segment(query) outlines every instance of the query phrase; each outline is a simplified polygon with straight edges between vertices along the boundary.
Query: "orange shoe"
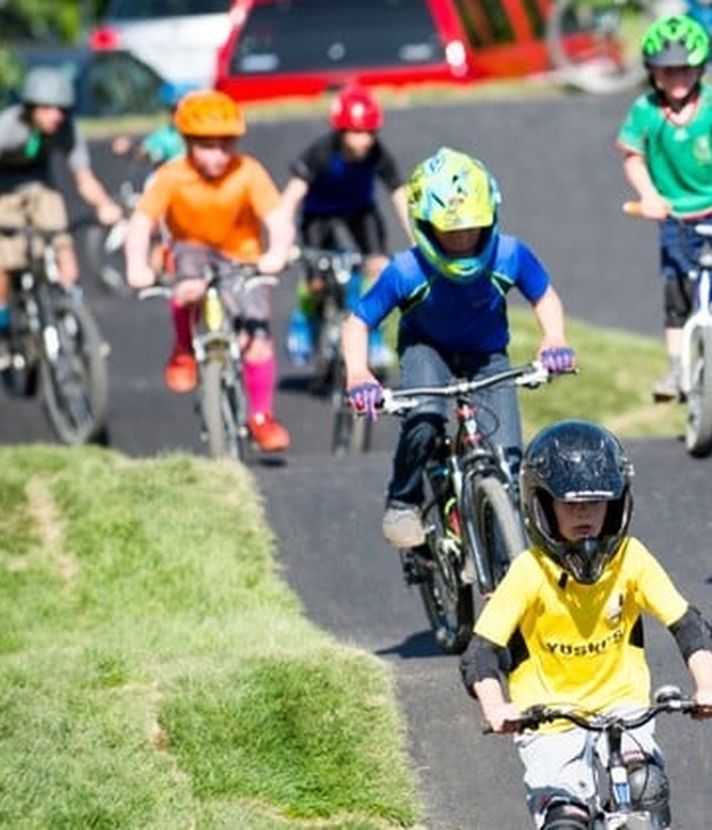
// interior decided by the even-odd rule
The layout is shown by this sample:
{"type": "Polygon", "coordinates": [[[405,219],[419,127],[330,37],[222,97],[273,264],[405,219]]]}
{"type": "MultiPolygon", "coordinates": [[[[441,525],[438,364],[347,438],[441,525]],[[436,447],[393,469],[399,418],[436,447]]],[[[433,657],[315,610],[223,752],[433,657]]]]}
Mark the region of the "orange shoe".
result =
{"type": "Polygon", "coordinates": [[[248,419],[248,427],[253,438],[262,450],[268,452],[275,452],[283,450],[288,447],[290,440],[289,432],[284,427],[276,421],[271,413],[257,413],[248,419]]]}
{"type": "Polygon", "coordinates": [[[186,393],[194,390],[197,384],[197,365],[195,357],[192,352],[190,352],[178,349],[174,349],[170,359],[166,365],[164,371],[164,380],[169,389],[177,393],[186,393]]]}

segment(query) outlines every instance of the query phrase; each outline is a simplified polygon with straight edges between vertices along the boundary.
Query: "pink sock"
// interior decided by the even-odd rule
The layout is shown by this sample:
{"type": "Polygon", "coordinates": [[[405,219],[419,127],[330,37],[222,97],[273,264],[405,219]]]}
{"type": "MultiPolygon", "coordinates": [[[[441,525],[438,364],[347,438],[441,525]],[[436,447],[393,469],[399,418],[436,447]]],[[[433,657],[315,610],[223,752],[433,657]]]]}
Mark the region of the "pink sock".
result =
{"type": "Polygon", "coordinates": [[[266,360],[259,362],[248,361],[244,362],[244,379],[250,412],[251,416],[258,413],[272,413],[274,389],[276,378],[276,359],[273,354],[266,360]]]}
{"type": "Polygon", "coordinates": [[[172,317],[175,335],[175,341],[176,347],[182,351],[192,351],[192,321],[193,307],[186,305],[179,305],[173,297],[169,302],[169,307],[172,317]]]}

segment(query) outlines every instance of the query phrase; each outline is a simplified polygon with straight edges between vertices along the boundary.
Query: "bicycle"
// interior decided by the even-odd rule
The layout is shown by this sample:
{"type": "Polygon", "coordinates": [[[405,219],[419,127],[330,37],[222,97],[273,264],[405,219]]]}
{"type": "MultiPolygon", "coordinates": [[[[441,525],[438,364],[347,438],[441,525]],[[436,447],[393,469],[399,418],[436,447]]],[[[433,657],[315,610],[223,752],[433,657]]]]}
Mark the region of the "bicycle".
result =
{"type": "MultiPolygon", "coordinates": [[[[594,804],[588,806],[593,810],[592,830],[662,830],[662,826],[649,811],[635,804],[632,795],[630,776],[635,764],[640,765],[640,759],[626,758],[622,749],[622,740],[624,735],[644,725],[662,713],[680,713],[700,717],[712,717],[712,707],[700,706],[690,699],[683,698],[679,689],[674,686],[663,686],[655,692],[653,705],[630,714],[618,712],[604,713],[590,713],[567,708],[556,708],[538,705],[525,710],[518,719],[505,722],[505,733],[520,733],[526,730],[536,730],[540,725],[563,720],[588,731],[602,735],[605,741],[606,763],[602,770],[595,766],[596,786],[597,792],[594,804]]],[[[489,726],[482,731],[486,734],[494,734],[489,726]]]]}
{"type": "MultiPolygon", "coordinates": [[[[206,270],[206,290],[200,319],[195,325],[192,344],[198,366],[197,408],[201,421],[201,437],[207,444],[209,456],[213,458],[229,458],[246,462],[249,456],[248,408],[243,376],[242,349],[239,342],[240,332],[239,310],[242,297],[259,286],[277,284],[277,277],[258,274],[256,266],[249,263],[234,263],[227,265],[211,264],[206,270]]],[[[174,281],[161,283],[137,292],[140,300],[159,296],[171,298],[174,281]]]]}
{"type": "Polygon", "coordinates": [[[345,368],[341,351],[341,328],[357,295],[361,280],[360,267],[363,261],[361,254],[351,250],[324,249],[305,247],[300,251],[300,257],[312,278],[321,281],[316,319],[315,346],[315,368],[312,390],[330,400],[333,416],[331,451],[337,455],[345,455],[351,452],[366,452],[370,449],[372,440],[372,423],[367,419],[356,418],[343,393],[345,385],[345,368]]]}
{"type": "Polygon", "coordinates": [[[545,39],[552,63],[567,84],[582,91],[597,94],[609,94],[633,89],[644,81],[647,75],[640,53],[640,41],[645,30],[660,14],[673,12],[673,6],[680,12],[685,4],[660,0],[554,0],[545,22],[545,39]]]}
{"type": "Polygon", "coordinates": [[[52,240],[59,234],[28,227],[1,226],[0,234],[24,236],[28,266],[11,273],[9,352],[8,364],[2,372],[5,388],[12,397],[34,397],[39,391],[47,418],[57,438],[66,445],[83,444],[101,437],[105,430],[108,401],[108,375],[106,360],[109,350],[91,313],[76,289],[68,290],[59,281],[59,270],[52,240]]]}
{"type": "MultiPolygon", "coordinates": [[[[689,235],[696,234],[704,239],[697,261],[697,267],[688,272],[695,285],[693,311],[687,319],[682,330],[680,401],[687,406],[685,441],[687,452],[694,457],[708,457],[712,452],[712,307],[710,301],[710,291],[712,284],[712,226],[702,224],[688,225],[679,220],[678,225],[683,243],[688,243],[689,235]]],[[[623,209],[628,215],[642,217],[640,202],[626,202],[623,209]]]]}
{"type": "Polygon", "coordinates": [[[420,511],[427,538],[423,546],[401,552],[406,583],[418,586],[429,622],[437,643],[445,653],[454,654],[463,652],[472,636],[475,614],[473,584],[483,600],[492,593],[503,577],[512,559],[527,546],[519,505],[518,484],[501,448],[488,439],[481,416],[485,410],[472,404],[470,398],[473,393],[504,383],[513,383],[520,387],[535,388],[549,381],[550,373],[540,362],[515,367],[481,379],[456,381],[443,387],[422,387],[398,390],[383,389],[382,412],[401,416],[418,405],[424,397],[443,397],[455,400],[456,425],[452,434],[445,434],[437,441],[425,466],[423,477],[425,497],[420,511]]]}
{"type": "Polygon", "coordinates": [[[140,192],[129,178],[119,185],[116,201],[122,209],[122,215],[114,224],[107,226],[93,223],[87,230],[85,236],[85,248],[88,268],[98,279],[100,285],[105,289],[122,297],[131,296],[131,290],[126,282],[124,274],[124,256],[123,249],[129,218],[140,196],[140,192]]]}

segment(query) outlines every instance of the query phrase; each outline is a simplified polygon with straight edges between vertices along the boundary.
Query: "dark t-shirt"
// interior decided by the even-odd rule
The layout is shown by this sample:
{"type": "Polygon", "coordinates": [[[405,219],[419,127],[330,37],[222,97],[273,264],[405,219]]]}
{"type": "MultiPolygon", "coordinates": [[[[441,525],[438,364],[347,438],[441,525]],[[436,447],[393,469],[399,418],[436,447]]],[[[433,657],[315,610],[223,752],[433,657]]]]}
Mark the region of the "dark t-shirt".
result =
{"type": "Polygon", "coordinates": [[[65,156],[72,173],[91,168],[87,144],[77,131],[76,125],[71,117],[67,117],[56,134],[51,135],[43,134],[31,126],[23,117],[23,108],[20,104],[8,108],[0,113],[0,192],[7,193],[27,184],[34,183],[51,184],[50,161],[53,152],[59,152],[65,156]]]}
{"type": "Polygon", "coordinates": [[[375,202],[375,182],[379,178],[389,190],[393,191],[400,187],[403,183],[394,158],[378,139],[365,158],[358,161],[347,160],[341,150],[339,133],[331,132],[312,143],[290,166],[290,171],[293,175],[306,181],[308,189],[302,208],[303,216],[344,216],[374,209],[375,202]]]}

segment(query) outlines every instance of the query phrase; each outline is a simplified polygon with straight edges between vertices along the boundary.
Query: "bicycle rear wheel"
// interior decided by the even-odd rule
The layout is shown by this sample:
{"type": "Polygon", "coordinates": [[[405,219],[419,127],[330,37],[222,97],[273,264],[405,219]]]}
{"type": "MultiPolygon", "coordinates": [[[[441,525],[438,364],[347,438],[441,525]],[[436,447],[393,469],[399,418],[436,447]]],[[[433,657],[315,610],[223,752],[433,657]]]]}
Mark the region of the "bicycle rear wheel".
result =
{"type": "Polygon", "coordinates": [[[481,594],[486,595],[492,593],[504,576],[511,562],[527,545],[520,520],[504,485],[498,478],[491,476],[467,476],[464,485],[464,525],[465,535],[474,563],[481,594]]]}
{"type": "Polygon", "coordinates": [[[426,548],[419,557],[420,593],[431,628],[438,646],[447,654],[458,654],[463,652],[471,639],[474,625],[474,605],[471,585],[463,578],[463,555],[462,542],[459,536],[459,520],[454,497],[445,501],[448,513],[443,515],[442,496],[438,499],[427,473],[424,477],[425,491],[423,519],[426,530],[426,548]]]}
{"type": "Polygon", "coordinates": [[[106,348],[95,321],[88,308],[80,302],[52,293],[49,303],[51,308],[43,328],[44,347],[39,366],[42,399],[49,422],[59,440],[70,445],[86,443],[99,437],[105,429],[108,400],[108,373],[106,363],[106,348]]]}
{"type": "Polygon", "coordinates": [[[546,42],[553,65],[560,71],[567,83],[583,91],[596,94],[608,94],[631,89],[643,82],[647,74],[640,55],[640,43],[643,32],[655,18],[655,13],[649,0],[554,0],[546,25],[546,42]]]}
{"type": "Polygon", "coordinates": [[[247,452],[247,437],[245,428],[241,418],[235,382],[228,383],[225,366],[221,358],[209,359],[201,369],[201,395],[200,400],[201,412],[210,458],[230,458],[245,461],[247,452]]]}
{"type": "Polygon", "coordinates": [[[689,358],[691,384],[687,397],[687,417],[685,437],[687,450],[693,457],[705,457],[712,453],[712,328],[704,326],[694,329],[690,341],[690,353],[689,358]]]}

